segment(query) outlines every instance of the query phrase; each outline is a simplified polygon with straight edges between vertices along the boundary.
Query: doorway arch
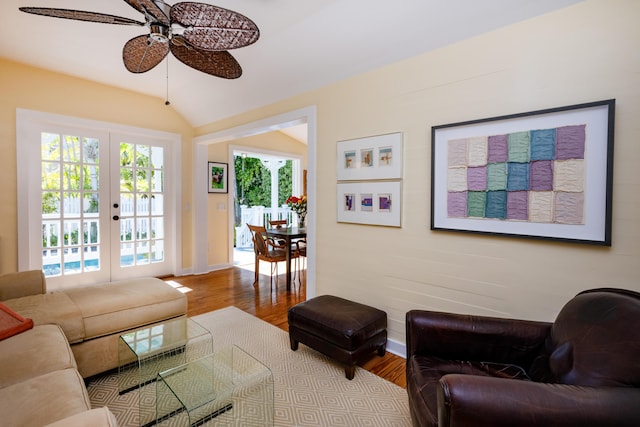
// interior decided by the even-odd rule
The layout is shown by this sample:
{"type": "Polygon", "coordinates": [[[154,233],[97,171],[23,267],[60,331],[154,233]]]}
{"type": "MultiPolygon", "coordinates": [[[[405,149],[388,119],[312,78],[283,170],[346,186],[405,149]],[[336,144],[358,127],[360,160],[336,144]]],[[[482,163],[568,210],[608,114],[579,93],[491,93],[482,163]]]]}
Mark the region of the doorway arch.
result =
{"type": "MultiPolygon", "coordinates": [[[[307,279],[307,298],[315,297],[315,250],[316,232],[316,169],[317,165],[316,152],[316,106],[309,106],[303,108],[257,121],[215,132],[195,138],[193,142],[193,225],[193,239],[194,243],[192,265],[192,273],[197,274],[203,274],[208,272],[207,256],[208,252],[208,240],[207,199],[200,196],[207,193],[206,179],[198,179],[207,175],[207,163],[201,160],[207,158],[207,145],[231,141],[237,139],[283,129],[302,124],[307,124],[307,165],[308,169],[307,184],[307,193],[309,197],[307,229],[308,239],[311,243],[308,248],[307,279]]],[[[233,213],[227,208],[229,233],[233,233],[233,213]]],[[[233,194],[229,192],[226,206],[231,206],[233,202],[233,194]]],[[[233,239],[230,238],[228,251],[233,251],[233,239]]],[[[228,254],[228,259],[232,259],[232,254],[228,254]]]]}

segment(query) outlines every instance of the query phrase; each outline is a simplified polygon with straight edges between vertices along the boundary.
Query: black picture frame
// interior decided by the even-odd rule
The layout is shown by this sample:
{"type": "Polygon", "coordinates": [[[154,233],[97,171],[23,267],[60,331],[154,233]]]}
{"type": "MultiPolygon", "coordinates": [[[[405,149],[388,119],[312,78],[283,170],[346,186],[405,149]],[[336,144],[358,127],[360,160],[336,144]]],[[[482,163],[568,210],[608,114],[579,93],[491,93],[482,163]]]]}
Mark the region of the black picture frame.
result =
{"type": "Polygon", "coordinates": [[[431,191],[431,230],[453,231],[562,241],[607,246],[611,246],[615,99],[600,101],[436,126],[432,126],[431,191]]]}
{"type": "Polygon", "coordinates": [[[228,193],[228,163],[212,162],[208,162],[208,193],[228,193]]]}

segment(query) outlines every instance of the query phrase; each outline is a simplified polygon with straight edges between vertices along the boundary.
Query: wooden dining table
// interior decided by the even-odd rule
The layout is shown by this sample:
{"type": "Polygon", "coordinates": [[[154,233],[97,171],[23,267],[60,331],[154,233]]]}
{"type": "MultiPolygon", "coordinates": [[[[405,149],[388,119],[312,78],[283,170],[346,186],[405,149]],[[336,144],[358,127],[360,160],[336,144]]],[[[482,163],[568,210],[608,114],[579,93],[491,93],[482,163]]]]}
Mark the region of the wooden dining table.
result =
{"type": "Polygon", "coordinates": [[[306,238],[307,235],[306,228],[290,227],[283,227],[281,228],[271,228],[267,229],[267,234],[271,237],[275,237],[284,240],[286,243],[287,248],[286,255],[286,289],[291,290],[291,280],[292,276],[291,271],[292,245],[292,240],[297,239],[306,238]]]}

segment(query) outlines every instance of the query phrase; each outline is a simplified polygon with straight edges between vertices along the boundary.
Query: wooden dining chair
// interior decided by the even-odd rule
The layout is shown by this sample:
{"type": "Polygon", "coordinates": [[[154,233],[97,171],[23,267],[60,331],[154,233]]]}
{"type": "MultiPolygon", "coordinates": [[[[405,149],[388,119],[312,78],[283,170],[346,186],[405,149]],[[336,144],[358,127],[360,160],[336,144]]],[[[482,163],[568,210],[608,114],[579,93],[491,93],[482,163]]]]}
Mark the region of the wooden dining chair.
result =
{"type": "Polygon", "coordinates": [[[304,239],[299,239],[295,241],[296,247],[296,252],[298,256],[297,261],[298,259],[298,278],[299,286],[301,286],[301,281],[303,266],[304,261],[305,280],[306,278],[307,252],[307,238],[302,238],[304,239]]]}
{"type": "MultiPolygon", "coordinates": [[[[269,262],[271,267],[270,274],[271,284],[273,284],[273,275],[275,270],[276,276],[276,286],[278,279],[278,263],[286,260],[286,246],[281,245],[268,236],[267,232],[265,227],[247,224],[252,234],[252,239],[254,247],[255,259],[255,268],[254,285],[259,282],[259,271],[260,261],[264,261],[269,262]]],[[[298,256],[297,252],[292,252],[292,259],[298,256]]]]}
{"type": "Polygon", "coordinates": [[[288,221],[285,219],[279,219],[277,220],[270,220],[268,221],[271,228],[275,228],[279,229],[282,228],[286,228],[288,224],[288,221]]]}

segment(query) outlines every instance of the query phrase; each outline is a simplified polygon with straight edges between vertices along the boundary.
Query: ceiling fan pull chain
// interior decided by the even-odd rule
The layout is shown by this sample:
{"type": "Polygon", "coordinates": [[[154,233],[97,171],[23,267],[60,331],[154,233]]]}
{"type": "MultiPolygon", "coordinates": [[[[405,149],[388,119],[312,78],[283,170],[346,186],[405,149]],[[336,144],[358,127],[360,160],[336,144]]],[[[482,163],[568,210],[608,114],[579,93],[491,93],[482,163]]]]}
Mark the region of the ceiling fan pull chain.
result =
{"type": "Polygon", "coordinates": [[[166,96],[165,105],[168,106],[170,105],[169,96],[169,58],[167,55],[166,60],[166,96]]]}

